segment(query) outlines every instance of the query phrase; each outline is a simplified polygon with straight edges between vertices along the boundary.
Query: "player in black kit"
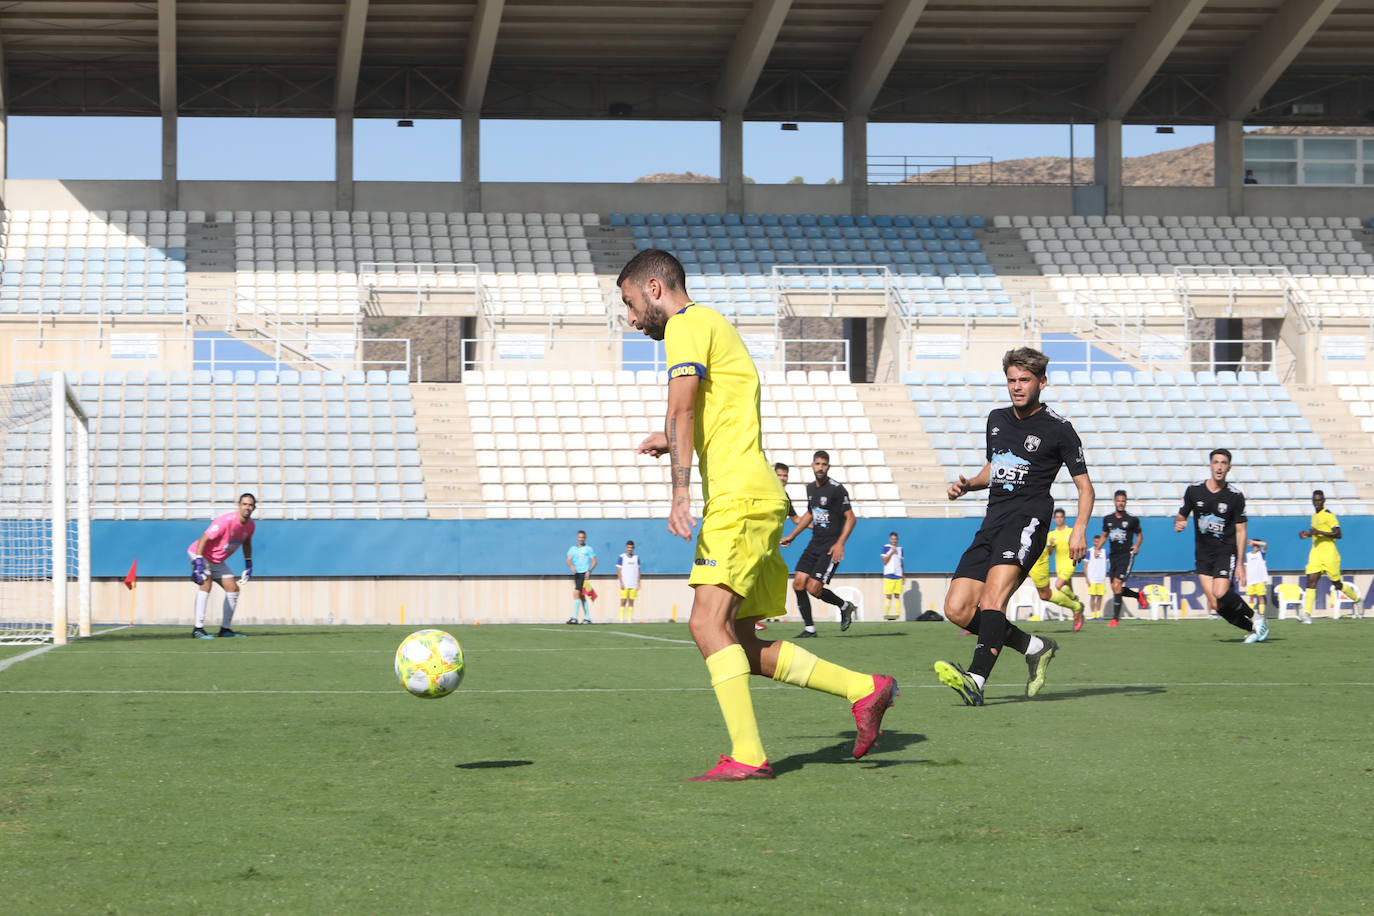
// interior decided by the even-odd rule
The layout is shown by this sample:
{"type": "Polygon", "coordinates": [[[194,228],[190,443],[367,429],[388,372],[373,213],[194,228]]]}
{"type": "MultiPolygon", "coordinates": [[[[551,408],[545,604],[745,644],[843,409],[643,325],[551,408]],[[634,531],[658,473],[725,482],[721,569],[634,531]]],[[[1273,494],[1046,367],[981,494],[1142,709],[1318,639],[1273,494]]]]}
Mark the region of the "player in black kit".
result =
{"type": "Polygon", "coordinates": [[[807,511],[797,522],[793,531],[781,539],[781,546],[787,546],[809,526],[813,534],[795,569],[793,587],[799,611],[804,621],[804,629],[796,638],[809,638],[817,635],[811,612],[810,597],[815,596],[840,609],[841,631],[849,629],[856,606],[840,598],[827,587],[844,555],[844,545],[855,524],[855,517],[846,488],[829,478],[829,455],[824,449],[814,452],[812,466],[815,480],[807,485],[807,511]]]}
{"type": "Polygon", "coordinates": [[[1238,557],[1243,557],[1246,545],[1247,525],[1244,494],[1225,480],[1233,459],[1228,449],[1218,448],[1209,453],[1210,475],[1205,481],[1192,484],[1185,491],[1183,503],[1174,521],[1175,532],[1182,532],[1190,512],[1194,519],[1195,551],[1195,573],[1210,606],[1228,622],[1247,632],[1244,643],[1262,642],[1268,638],[1268,627],[1264,615],[1256,615],[1240,594],[1246,583],[1245,564],[1236,562],[1238,557]]]}
{"type": "Polygon", "coordinates": [[[1138,518],[1126,512],[1127,492],[1119,488],[1114,495],[1114,512],[1104,517],[1102,530],[1108,542],[1109,560],[1109,579],[1113,593],[1112,608],[1112,619],[1108,622],[1108,626],[1118,626],[1124,597],[1134,598],[1139,604],[1140,597],[1139,592],[1125,585],[1136,557],[1143,542],[1143,532],[1138,518]]]}
{"type": "Polygon", "coordinates": [[[984,522],[958,564],[944,602],[945,618],[979,636],[969,669],[938,660],[934,667],[941,682],[957,691],[966,705],[982,706],[985,683],[1004,645],[1024,654],[1029,668],[1027,696],[1036,696],[1044,684],[1046,671],[1059,646],[1054,640],[1032,636],[1006,620],[1007,602],[1044,549],[1054,506],[1050,488],[1062,464],[1067,466],[1078,491],[1077,517],[1069,539],[1070,556],[1076,563],[1086,553],[1086,528],[1095,497],[1079,436],[1069,421],[1039,401],[1047,380],[1048,357],[1031,347],[1006,352],[1002,362],[1012,406],[991,411],[987,420],[985,467],[971,480],[962,476],[947,489],[951,501],[973,490],[990,489],[984,522]]]}

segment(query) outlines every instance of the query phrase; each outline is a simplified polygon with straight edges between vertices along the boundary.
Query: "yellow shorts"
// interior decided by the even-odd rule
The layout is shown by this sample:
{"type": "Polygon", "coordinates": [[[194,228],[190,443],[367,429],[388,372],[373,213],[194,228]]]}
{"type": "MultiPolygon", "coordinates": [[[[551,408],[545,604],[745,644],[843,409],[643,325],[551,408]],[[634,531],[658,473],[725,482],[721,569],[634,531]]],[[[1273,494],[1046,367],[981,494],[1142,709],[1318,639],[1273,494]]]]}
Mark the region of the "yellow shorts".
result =
{"type": "Polygon", "coordinates": [[[632,600],[637,598],[638,587],[634,588],[624,588],[620,589],[620,597],[623,601],[627,599],[632,600]]]}
{"type": "Polygon", "coordinates": [[[1106,583],[1089,583],[1088,588],[1088,594],[1091,596],[1104,596],[1106,593],[1106,583]]]}
{"type": "Polygon", "coordinates": [[[779,544],[787,509],[787,500],[738,498],[712,499],[708,505],[699,530],[693,567],[688,585],[722,585],[742,597],[737,619],[784,615],[788,581],[788,568],[782,557],[779,544]]]}
{"type": "Polygon", "coordinates": [[[1307,575],[1317,574],[1325,576],[1333,581],[1339,581],[1341,577],[1341,558],[1334,545],[1325,545],[1320,548],[1313,548],[1310,552],[1305,571],[1307,575]]]}
{"type": "Polygon", "coordinates": [[[890,578],[884,577],[883,582],[883,592],[884,596],[899,596],[903,594],[904,579],[900,578],[890,578]]]}
{"type": "Polygon", "coordinates": [[[1041,554],[1040,558],[1034,563],[1029,572],[1029,576],[1036,588],[1048,587],[1050,580],[1050,565],[1048,551],[1041,554]]]}
{"type": "Polygon", "coordinates": [[[1268,592],[1268,581],[1262,581],[1248,584],[1245,592],[1247,596],[1267,596],[1268,592]]]}

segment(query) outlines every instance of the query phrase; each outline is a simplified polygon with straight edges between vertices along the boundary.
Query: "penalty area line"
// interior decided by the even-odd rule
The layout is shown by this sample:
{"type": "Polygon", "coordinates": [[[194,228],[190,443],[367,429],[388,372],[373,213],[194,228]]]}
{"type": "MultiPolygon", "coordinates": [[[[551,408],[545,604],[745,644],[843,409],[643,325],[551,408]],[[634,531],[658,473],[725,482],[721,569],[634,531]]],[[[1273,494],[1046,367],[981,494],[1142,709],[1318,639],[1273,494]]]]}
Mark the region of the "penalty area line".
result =
{"type": "MultiPolygon", "coordinates": [[[[631,638],[679,644],[691,646],[695,645],[692,640],[688,640],[653,636],[622,631],[615,631],[600,629],[594,632],[631,638]]],[[[577,630],[540,627],[535,628],[546,632],[582,632],[577,630]]]]}

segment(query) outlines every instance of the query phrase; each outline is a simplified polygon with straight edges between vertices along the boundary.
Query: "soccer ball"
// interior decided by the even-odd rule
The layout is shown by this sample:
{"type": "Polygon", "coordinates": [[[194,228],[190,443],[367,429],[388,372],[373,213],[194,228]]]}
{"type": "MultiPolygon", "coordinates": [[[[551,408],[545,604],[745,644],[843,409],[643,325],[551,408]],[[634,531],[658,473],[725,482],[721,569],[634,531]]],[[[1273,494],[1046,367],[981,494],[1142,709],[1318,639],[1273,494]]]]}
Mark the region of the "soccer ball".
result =
{"type": "Polygon", "coordinates": [[[465,665],[461,646],[451,634],[437,629],[425,629],[409,634],[398,648],[395,658],[395,673],[402,686],[413,695],[423,698],[440,698],[448,695],[458,688],[464,675],[465,665]]]}

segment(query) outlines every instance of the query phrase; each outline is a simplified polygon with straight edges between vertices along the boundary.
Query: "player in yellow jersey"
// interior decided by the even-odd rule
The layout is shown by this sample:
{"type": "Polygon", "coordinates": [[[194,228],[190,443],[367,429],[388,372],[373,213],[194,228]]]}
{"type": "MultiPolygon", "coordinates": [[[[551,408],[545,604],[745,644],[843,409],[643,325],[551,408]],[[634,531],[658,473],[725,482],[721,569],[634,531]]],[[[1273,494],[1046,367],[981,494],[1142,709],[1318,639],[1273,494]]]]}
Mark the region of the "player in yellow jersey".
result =
{"type": "Polygon", "coordinates": [[[1083,606],[1072,591],[1071,582],[1075,564],[1070,557],[1069,540],[1072,530],[1066,523],[1066,512],[1062,509],[1055,509],[1053,513],[1053,526],[1047,534],[1046,547],[1031,569],[1029,575],[1041,599],[1068,609],[1073,613],[1076,627],[1081,626],[1083,606]],[[1052,590],[1051,585],[1050,561],[1053,554],[1055,573],[1052,590]]]}
{"type": "Polygon", "coordinates": [[[883,715],[898,691],[890,676],[861,674],[825,661],[791,642],[763,642],[755,632],[754,621],[784,612],[788,571],[778,546],[788,505],[783,486],[762,452],[759,373],[737,330],[719,313],[690,301],[682,264],[668,252],[648,248],[629,261],[616,279],[630,324],[654,340],[664,340],[669,376],[665,430],[645,437],[637,451],[657,457],[669,454],[672,489],[668,531],[690,541],[696,523],[691,506],[692,455],[696,453],[705,507],[689,583],[695,590],[688,629],[704,658],[733,746],[715,767],[691,781],[727,781],[774,778],[761,742],[750,693],[749,676],[753,674],[847,698],[856,723],[855,758],[865,756],[876,741],[883,715]]]}
{"type": "MultiPolygon", "coordinates": [[[[1312,503],[1315,510],[1310,519],[1310,528],[1298,533],[1301,539],[1311,539],[1312,543],[1305,571],[1307,576],[1304,592],[1304,617],[1308,620],[1315,606],[1316,586],[1323,575],[1329,578],[1334,588],[1349,597],[1356,606],[1356,616],[1360,616],[1358,594],[1352,585],[1342,583],[1341,558],[1335,543],[1342,535],[1338,518],[1325,508],[1325,498],[1323,490],[1315,489],[1312,495],[1312,503]]],[[[1332,617],[1340,616],[1334,599],[1331,603],[1332,617]]]]}

